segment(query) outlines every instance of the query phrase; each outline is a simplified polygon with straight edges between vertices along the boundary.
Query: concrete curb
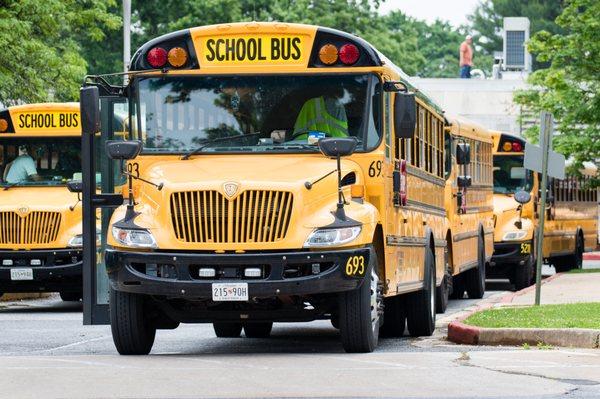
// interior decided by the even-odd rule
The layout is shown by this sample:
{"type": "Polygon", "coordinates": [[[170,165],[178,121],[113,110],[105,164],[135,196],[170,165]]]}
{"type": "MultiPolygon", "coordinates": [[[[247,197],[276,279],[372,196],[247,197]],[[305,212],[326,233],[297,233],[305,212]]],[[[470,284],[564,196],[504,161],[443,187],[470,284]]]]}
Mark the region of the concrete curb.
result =
{"type": "Polygon", "coordinates": [[[583,259],[586,260],[600,260],[600,252],[589,252],[583,254],[583,259]]]}
{"type": "MultiPolygon", "coordinates": [[[[475,313],[492,308],[494,303],[490,303],[479,307],[453,321],[448,324],[448,340],[457,344],[472,345],[514,345],[519,346],[524,344],[535,345],[539,343],[555,346],[590,348],[596,349],[600,348],[600,330],[590,329],[564,329],[498,328],[485,328],[464,324],[463,321],[475,313]]],[[[495,303],[510,303],[517,297],[535,289],[534,285],[522,290],[508,294],[495,303]]],[[[543,284],[560,277],[564,273],[558,273],[542,281],[543,284]]]]}

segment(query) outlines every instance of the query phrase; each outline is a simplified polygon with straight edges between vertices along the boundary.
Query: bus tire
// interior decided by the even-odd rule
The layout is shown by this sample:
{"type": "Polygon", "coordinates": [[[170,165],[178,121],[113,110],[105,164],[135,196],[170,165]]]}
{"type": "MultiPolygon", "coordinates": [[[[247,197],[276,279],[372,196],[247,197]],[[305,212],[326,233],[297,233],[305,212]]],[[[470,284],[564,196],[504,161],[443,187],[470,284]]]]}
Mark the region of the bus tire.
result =
{"type": "Polygon", "coordinates": [[[240,336],[242,329],[242,323],[222,322],[216,322],[212,324],[216,336],[220,338],[236,338],[240,336]]]}
{"type": "Polygon", "coordinates": [[[414,337],[423,336],[429,336],[433,334],[435,328],[436,310],[435,298],[436,284],[434,255],[431,247],[426,246],[425,255],[425,271],[424,288],[408,295],[406,308],[407,316],[407,325],[410,335],[414,337]]]}
{"type": "Polygon", "coordinates": [[[575,248],[575,252],[571,255],[558,257],[553,260],[553,264],[555,268],[556,272],[567,272],[574,269],[581,269],[583,266],[583,256],[584,246],[582,234],[578,232],[576,237],[575,248]]]}
{"type": "Polygon", "coordinates": [[[534,275],[534,260],[532,255],[530,255],[524,265],[517,265],[514,269],[514,282],[515,290],[518,291],[528,287],[532,284],[532,280],[534,275]]]}
{"type": "Polygon", "coordinates": [[[380,328],[379,332],[380,336],[387,337],[401,337],[404,333],[406,325],[406,314],[404,296],[395,296],[393,297],[384,298],[384,312],[383,323],[380,328]]]}
{"type": "Polygon", "coordinates": [[[110,319],[112,335],[115,346],[120,355],[147,355],[151,350],[155,339],[156,329],[151,322],[145,315],[144,307],[145,303],[145,296],[117,291],[111,288],[110,293],[110,319]]]}
{"type": "Polygon", "coordinates": [[[479,299],[483,298],[485,291],[485,259],[483,238],[480,236],[478,240],[478,256],[477,267],[467,271],[465,274],[465,283],[467,294],[470,299],[479,299]]]}
{"type": "Polygon", "coordinates": [[[77,302],[81,300],[82,298],[82,293],[78,292],[60,292],[59,294],[62,301],[69,302],[77,302]]]}
{"type": "Polygon", "coordinates": [[[363,353],[372,352],[376,347],[378,343],[380,322],[380,314],[382,299],[381,290],[377,273],[377,256],[371,256],[370,266],[367,272],[367,274],[359,288],[349,291],[341,293],[339,297],[339,315],[340,333],[342,345],[345,351],[349,353],[363,353]]]}
{"type": "Polygon", "coordinates": [[[450,292],[449,298],[452,299],[463,299],[465,291],[464,274],[457,274],[452,277],[452,289],[450,292]]]}
{"type": "Polygon", "coordinates": [[[253,323],[244,324],[244,333],[247,338],[268,338],[270,335],[272,330],[273,324],[272,322],[259,322],[253,323]]]}

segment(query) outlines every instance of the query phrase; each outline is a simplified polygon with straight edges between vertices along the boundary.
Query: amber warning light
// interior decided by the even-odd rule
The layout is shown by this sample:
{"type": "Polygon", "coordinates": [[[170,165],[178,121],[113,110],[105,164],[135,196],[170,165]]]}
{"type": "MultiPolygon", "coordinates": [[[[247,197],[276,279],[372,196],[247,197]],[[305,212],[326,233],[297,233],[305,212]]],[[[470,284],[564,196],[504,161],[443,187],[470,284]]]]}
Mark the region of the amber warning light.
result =
{"type": "Polygon", "coordinates": [[[353,44],[348,43],[341,46],[339,48],[332,44],[329,43],[322,46],[319,51],[319,59],[323,64],[328,65],[333,65],[339,60],[342,64],[347,65],[351,65],[355,64],[358,60],[360,56],[360,52],[357,46],[353,44]]]}

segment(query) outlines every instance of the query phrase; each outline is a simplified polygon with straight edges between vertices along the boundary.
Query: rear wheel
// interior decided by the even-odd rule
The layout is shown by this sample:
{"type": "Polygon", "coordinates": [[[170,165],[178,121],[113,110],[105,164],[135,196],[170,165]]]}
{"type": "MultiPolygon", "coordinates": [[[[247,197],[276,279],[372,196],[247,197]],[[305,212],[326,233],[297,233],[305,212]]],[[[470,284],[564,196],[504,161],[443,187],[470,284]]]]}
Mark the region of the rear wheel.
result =
{"type": "Polygon", "coordinates": [[[571,255],[558,258],[553,261],[556,272],[566,272],[573,269],[581,269],[583,266],[583,259],[584,245],[583,238],[581,234],[577,234],[575,245],[575,252],[571,255]]]}
{"type": "Polygon", "coordinates": [[[239,323],[217,322],[213,323],[213,328],[216,336],[222,338],[235,338],[240,336],[242,329],[242,325],[243,324],[239,323]]]}
{"type": "Polygon", "coordinates": [[[425,260],[425,271],[424,288],[417,292],[411,293],[407,298],[407,304],[406,308],[407,316],[407,325],[410,335],[414,337],[419,336],[429,336],[433,334],[435,327],[436,312],[435,295],[436,288],[435,265],[433,252],[431,248],[427,245],[425,260]]]}
{"type": "Polygon", "coordinates": [[[389,337],[400,337],[404,334],[406,323],[406,314],[404,297],[400,296],[395,296],[384,299],[384,311],[383,324],[380,328],[379,332],[380,336],[389,337]]]}
{"type": "Polygon", "coordinates": [[[340,333],[342,344],[345,351],[351,353],[359,353],[372,352],[378,344],[381,306],[382,299],[379,281],[377,274],[377,257],[371,256],[371,264],[367,275],[359,288],[357,289],[340,294],[339,305],[339,311],[340,333]]]}
{"type": "Polygon", "coordinates": [[[249,323],[244,325],[245,336],[249,338],[266,338],[270,336],[272,330],[273,322],[258,322],[256,323],[249,323]]]}
{"type": "Polygon", "coordinates": [[[121,355],[145,355],[150,352],[154,342],[156,329],[152,324],[148,317],[145,317],[145,296],[112,290],[111,288],[110,295],[110,315],[111,329],[114,343],[117,350],[121,355]]]}
{"type": "Polygon", "coordinates": [[[465,286],[469,299],[480,299],[484,296],[485,290],[485,256],[483,238],[479,235],[478,244],[478,252],[477,267],[466,272],[464,277],[465,279],[465,286]]]}
{"type": "Polygon", "coordinates": [[[77,302],[81,300],[82,298],[82,293],[78,292],[60,292],[59,294],[62,301],[69,302],[77,302]]]}

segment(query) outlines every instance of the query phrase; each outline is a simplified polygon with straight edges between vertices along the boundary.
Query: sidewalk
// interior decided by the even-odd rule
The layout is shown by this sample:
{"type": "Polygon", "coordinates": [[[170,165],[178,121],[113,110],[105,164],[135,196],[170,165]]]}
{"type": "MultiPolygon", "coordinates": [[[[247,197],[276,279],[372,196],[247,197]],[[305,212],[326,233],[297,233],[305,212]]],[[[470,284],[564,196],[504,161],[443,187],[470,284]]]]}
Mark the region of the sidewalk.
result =
{"type": "MultiPolygon", "coordinates": [[[[541,304],[558,304],[582,302],[600,302],[600,273],[578,273],[574,274],[564,273],[556,276],[545,281],[541,289],[541,304]]],[[[535,285],[516,293],[509,301],[503,303],[503,305],[530,305],[534,304],[535,296],[535,285]]]]}
{"type": "MultiPolygon", "coordinates": [[[[464,324],[463,321],[473,314],[491,308],[533,305],[535,300],[535,285],[523,290],[509,294],[492,303],[488,303],[452,321],[448,326],[448,339],[453,342],[461,344],[480,345],[517,345],[543,343],[555,346],[570,347],[600,348],[600,330],[596,329],[566,328],[488,328],[464,324]]],[[[600,302],[600,272],[593,273],[560,273],[542,280],[541,295],[541,304],[563,304],[600,302]]],[[[587,257],[584,261],[584,269],[598,268],[598,261],[593,258],[587,257]]]]}

